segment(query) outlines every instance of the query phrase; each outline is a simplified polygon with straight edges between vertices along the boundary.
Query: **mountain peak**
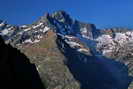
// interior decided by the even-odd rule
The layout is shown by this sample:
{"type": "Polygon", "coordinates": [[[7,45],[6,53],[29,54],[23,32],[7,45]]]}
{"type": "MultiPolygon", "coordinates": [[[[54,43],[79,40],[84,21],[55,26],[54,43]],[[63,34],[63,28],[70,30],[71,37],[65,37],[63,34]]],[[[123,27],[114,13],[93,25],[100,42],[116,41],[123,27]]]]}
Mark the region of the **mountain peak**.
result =
{"type": "Polygon", "coordinates": [[[69,15],[69,14],[62,10],[60,10],[55,12],[51,15],[55,16],[60,15],[66,16],[64,15],[69,15]]]}
{"type": "Polygon", "coordinates": [[[72,20],[69,14],[62,10],[55,12],[51,15],[52,17],[60,22],[66,23],[67,24],[71,24],[72,22],[72,20]]]}

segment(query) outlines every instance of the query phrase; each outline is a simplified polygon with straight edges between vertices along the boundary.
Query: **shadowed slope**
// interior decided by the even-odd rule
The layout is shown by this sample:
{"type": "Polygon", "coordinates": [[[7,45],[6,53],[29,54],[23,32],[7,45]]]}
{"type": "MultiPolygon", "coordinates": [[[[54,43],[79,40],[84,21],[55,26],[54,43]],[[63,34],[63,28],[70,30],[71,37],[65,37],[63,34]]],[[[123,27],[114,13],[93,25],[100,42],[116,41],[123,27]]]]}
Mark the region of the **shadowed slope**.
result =
{"type": "Polygon", "coordinates": [[[66,64],[76,80],[80,82],[81,86],[81,89],[127,89],[131,81],[131,77],[129,77],[128,73],[128,69],[125,65],[110,59],[104,58],[98,58],[94,56],[88,55],[86,55],[82,53],[78,52],[75,50],[69,47],[69,45],[64,42],[60,36],[59,35],[57,42],[58,46],[62,51],[62,52],[66,57],[67,59],[66,64]],[[60,45],[64,43],[64,47],[63,47],[60,45]]]}
{"type": "Polygon", "coordinates": [[[1,50],[0,59],[0,79],[1,83],[0,85],[0,89],[44,89],[44,87],[41,82],[40,78],[36,69],[35,65],[30,63],[28,58],[23,54],[15,48],[11,47],[10,45],[6,45],[2,39],[1,38],[0,36],[0,52],[1,50]]]}

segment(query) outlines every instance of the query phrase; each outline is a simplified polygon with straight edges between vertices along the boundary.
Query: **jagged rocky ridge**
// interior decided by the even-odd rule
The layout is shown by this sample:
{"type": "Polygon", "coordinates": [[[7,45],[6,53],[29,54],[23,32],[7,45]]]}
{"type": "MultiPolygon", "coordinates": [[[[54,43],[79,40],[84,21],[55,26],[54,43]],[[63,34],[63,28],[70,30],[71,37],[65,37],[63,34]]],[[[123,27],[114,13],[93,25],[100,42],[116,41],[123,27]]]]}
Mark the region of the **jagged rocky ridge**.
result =
{"type": "MultiPolygon", "coordinates": [[[[128,85],[131,80],[128,76],[127,71],[128,71],[130,76],[133,76],[133,70],[132,51],[133,31],[129,29],[123,28],[100,29],[97,29],[94,24],[85,23],[72,19],[65,11],[59,11],[52,14],[48,14],[48,13],[43,16],[37,21],[32,24],[20,26],[14,26],[10,25],[3,21],[0,21],[0,34],[8,45],[9,44],[21,50],[29,58],[32,63],[35,63],[39,72],[43,82],[47,85],[47,89],[104,89],[127,89],[128,85]],[[124,64],[128,66],[127,70],[125,66],[124,68],[124,64]],[[107,73],[107,76],[103,76],[104,73],[107,73]],[[101,71],[101,73],[98,72],[101,71]]],[[[132,84],[129,89],[133,89],[132,84]]]]}

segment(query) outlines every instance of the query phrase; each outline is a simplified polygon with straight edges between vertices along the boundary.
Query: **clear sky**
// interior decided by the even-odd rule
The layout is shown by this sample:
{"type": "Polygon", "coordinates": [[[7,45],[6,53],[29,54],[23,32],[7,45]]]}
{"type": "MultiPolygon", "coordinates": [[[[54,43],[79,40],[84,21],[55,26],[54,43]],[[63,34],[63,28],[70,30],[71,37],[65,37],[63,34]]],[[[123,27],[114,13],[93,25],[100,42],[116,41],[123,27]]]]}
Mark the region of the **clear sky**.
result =
{"type": "Polygon", "coordinates": [[[58,10],[63,10],[69,13],[72,17],[81,21],[92,23],[93,23],[99,28],[118,27],[126,27],[133,28],[133,0],[0,0],[0,19],[8,21],[8,23],[13,24],[21,25],[22,24],[29,24],[36,20],[41,16],[45,14],[43,13],[49,12],[51,13],[58,10]]]}

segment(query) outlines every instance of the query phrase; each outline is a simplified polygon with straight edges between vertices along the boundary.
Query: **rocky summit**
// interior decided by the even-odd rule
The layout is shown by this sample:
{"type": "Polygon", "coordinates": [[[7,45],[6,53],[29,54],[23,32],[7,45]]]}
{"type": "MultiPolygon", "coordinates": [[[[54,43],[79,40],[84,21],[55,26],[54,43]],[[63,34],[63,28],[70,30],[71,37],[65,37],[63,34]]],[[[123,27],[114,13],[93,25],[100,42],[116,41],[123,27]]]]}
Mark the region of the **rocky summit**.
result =
{"type": "MultiPolygon", "coordinates": [[[[51,14],[47,13],[32,24],[24,25],[20,26],[16,26],[9,24],[5,21],[0,20],[0,34],[6,44],[10,44],[12,47],[16,48],[28,58],[33,65],[34,63],[38,72],[42,82],[46,89],[133,89],[133,29],[115,27],[106,29],[99,29],[93,24],[89,23],[85,23],[71,18],[69,14],[64,11],[58,11],[51,14]]],[[[20,69],[25,71],[25,68],[20,69]]],[[[19,61],[19,57],[17,60],[19,61]]]]}

